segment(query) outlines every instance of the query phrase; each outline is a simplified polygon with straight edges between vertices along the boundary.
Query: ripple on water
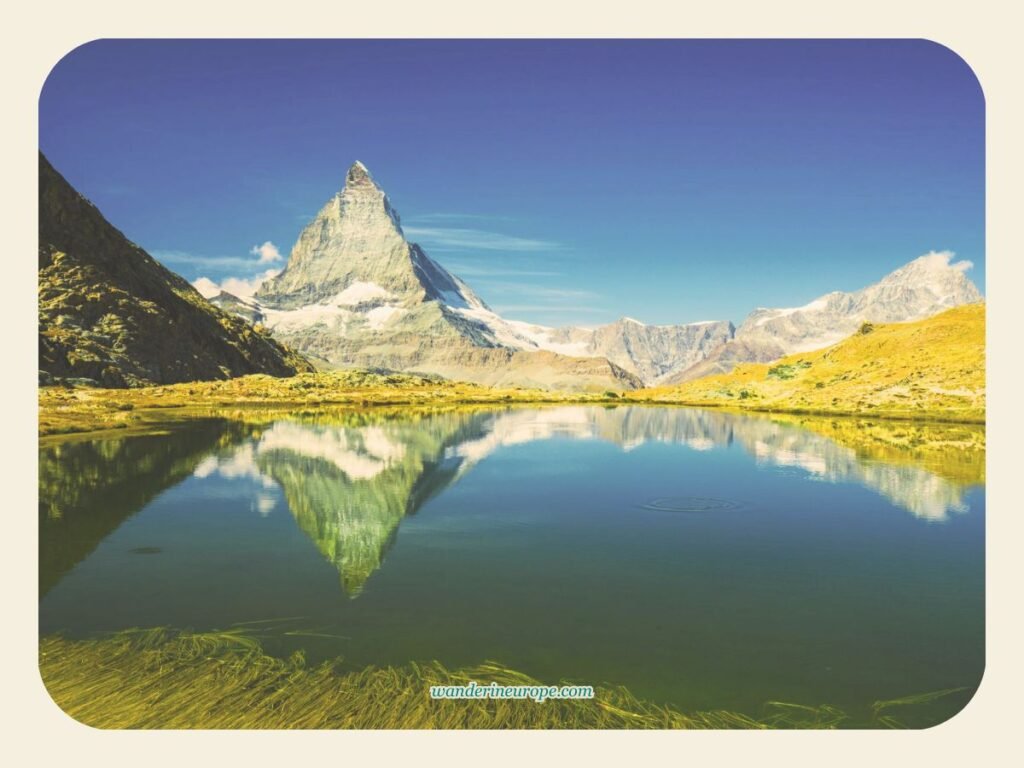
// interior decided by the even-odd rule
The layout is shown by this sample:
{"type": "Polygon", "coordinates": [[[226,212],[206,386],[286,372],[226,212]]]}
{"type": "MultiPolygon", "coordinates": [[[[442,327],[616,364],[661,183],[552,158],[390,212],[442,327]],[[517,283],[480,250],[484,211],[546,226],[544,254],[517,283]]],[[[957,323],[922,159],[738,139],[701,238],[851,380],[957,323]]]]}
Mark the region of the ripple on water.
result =
{"type": "Polygon", "coordinates": [[[639,506],[644,509],[656,511],[691,513],[696,513],[726,511],[736,510],[742,508],[742,504],[732,500],[710,497],[684,496],[682,497],[658,497],[639,506]]]}

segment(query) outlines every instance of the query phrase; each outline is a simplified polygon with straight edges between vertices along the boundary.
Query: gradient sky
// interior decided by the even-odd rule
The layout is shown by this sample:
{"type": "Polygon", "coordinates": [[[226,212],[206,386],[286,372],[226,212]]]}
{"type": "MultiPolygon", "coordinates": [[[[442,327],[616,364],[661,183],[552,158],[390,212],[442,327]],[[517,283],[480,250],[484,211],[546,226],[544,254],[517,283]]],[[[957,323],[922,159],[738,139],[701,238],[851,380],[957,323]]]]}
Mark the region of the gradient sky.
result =
{"type": "Polygon", "coordinates": [[[716,319],[739,321],[755,306],[796,306],[832,290],[854,290],[930,250],[950,250],[976,264],[969,276],[984,291],[984,100],[973,72],[954,52],[928,41],[124,41],[95,41],[71,52],[54,67],[40,98],[40,146],[56,168],[125,234],[188,279],[250,278],[282,264],[263,243],[272,242],[286,258],[304,223],[342,186],[346,169],[357,158],[365,163],[400,213],[407,234],[438,261],[467,280],[490,306],[512,318],[554,324],[607,322],[624,315],[659,324],[716,319]]]}

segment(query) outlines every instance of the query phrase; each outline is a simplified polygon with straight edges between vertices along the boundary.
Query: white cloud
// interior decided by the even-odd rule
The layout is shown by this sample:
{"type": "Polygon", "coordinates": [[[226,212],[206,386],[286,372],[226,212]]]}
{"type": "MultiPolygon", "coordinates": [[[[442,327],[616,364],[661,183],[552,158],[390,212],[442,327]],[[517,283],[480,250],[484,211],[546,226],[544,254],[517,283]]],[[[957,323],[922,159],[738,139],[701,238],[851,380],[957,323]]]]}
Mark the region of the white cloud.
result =
{"type": "Polygon", "coordinates": [[[283,258],[278,249],[271,241],[266,241],[261,245],[256,245],[251,248],[250,253],[259,257],[257,261],[261,264],[271,263],[283,260],[283,258]]]}
{"type": "Polygon", "coordinates": [[[278,275],[283,270],[271,268],[260,274],[248,279],[231,277],[224,280],[221,284],[224,290],[237,296],[250,298],[262,284],[267,280],[278,275]]]}
{"type": "Polygon", "coordinates": [[[192,284],[204,297],[209,298],[216,295],[222,290],[242,298],[251,298],[259,287],[267,280],[280,274],[281,270],[271,268],[251,278],[227,277],[219,285],[205,276],[197,279],[192,284]]]}
{"type": "Polygon", "coordinates": [[[943,267],[947,266],[961,272],[965,272],[975,267],[972,261],[964,259],[954,263],[955,253],[947,250],[941,251],[933,251],[920,257],[919,261],[925,261],[931,265],[939,267],[943,267]]]}
{"type": "Polygon", "coordinates": [[[205,298],[209,299],[217,295],[220,291],[220,287],[214,282],[208,278],[204,277],[200,277],[192,283],[193,287],[205,298]]]}

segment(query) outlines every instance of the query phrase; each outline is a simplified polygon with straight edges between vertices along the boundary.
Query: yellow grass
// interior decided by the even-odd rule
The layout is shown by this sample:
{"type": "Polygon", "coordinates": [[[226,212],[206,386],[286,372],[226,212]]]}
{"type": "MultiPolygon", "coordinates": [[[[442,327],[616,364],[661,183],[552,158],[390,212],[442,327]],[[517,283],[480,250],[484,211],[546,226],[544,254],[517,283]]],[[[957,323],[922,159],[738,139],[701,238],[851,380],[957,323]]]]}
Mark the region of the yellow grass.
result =
{"type": "Polygon", "coordinates": [[[626,401],[728,407],[751,410],[827,414],[862,414],[890,418],[985,422],[985,304],[979,303],[955,308],[918,322],[870,326],[831,347],[817,351],[791,355],[771,364],[743,364],[728,374],[716,375],[674,386],[627,392],[623,396],[626,401]]]}

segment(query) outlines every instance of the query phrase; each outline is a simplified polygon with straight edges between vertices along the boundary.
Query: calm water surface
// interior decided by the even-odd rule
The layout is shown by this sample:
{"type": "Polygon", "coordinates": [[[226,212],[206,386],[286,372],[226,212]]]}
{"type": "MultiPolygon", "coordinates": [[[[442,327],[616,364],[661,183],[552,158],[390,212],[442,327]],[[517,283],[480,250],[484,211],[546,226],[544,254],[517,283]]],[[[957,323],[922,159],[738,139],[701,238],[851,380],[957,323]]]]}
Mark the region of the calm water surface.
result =
{"type": "Polygon", "coordinates": [[[162,435],[44,445],[40,453],[41,632],[79,637],[131,627],[166,626],[207,630],[251,622],[269,652],[283,654],[302,648],[311,660],[340,655],[354,667],[436,659],[454,667],[495,660],[547,681],[623,684],[642,697],[690,709],[727,708],[755,714],[766,700],[823,703],[862,713],[875,700],[979,683],[984,664],[984,453],[961,447],[984,436],[982,428],[935,426],[918,433],[906,425],[859,425],[823,420],[799,423],[691,409],[573,407],[440,413],[402,417],[349,413],[202,421],[162,435]]]}

